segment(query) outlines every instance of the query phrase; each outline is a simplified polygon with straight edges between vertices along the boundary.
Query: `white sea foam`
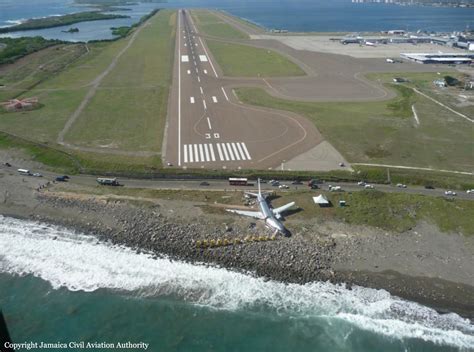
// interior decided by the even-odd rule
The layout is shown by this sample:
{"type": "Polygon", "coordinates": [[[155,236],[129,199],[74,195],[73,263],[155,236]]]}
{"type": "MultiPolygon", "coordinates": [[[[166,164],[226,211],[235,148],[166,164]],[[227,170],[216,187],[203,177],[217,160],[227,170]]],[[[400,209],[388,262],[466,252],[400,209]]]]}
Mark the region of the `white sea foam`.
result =
{"type": "Polygon", "coordinates": [[[33,275],[50,282],[53,288],[66,287],[71,290],[91,291],[102,288],[137,291],[144,295],[173,295],[191,303],[229,310],[252,309],[271,309],[281,314],[307,318],[316,317],[345,322],[366,330],[399,339],[415,338],[443,345],[449,345],[467,349],[474,348],[474,327],[469,321],[454,314],[441,315],[429,308],[393,297],[387,291],[354,287],[351,291],[340,285],[317,282],[304,285],[288,284],[265,280],[215,267],[189,264],[164,258],[154,259],[149,255],[136,253],[129,249],[98,242],[94,237],[73,233],[64,229],[39,223],[17,220],[0,216],[0,271],[18,275],[33,275]]]}

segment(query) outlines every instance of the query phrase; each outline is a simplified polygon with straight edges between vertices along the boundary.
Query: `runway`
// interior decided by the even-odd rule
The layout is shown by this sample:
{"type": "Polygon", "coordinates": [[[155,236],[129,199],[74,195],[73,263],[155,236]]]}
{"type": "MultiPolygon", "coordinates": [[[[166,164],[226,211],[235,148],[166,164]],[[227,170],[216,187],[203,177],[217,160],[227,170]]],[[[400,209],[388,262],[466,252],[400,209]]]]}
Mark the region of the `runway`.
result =
{"type": "Polygon", "coordinates": [[[170,95],[166,136],[165,161],[171,163],[174,167],[224,169],[261,169],[274,168],[319,144],[323,139],[314,125],[305,119],[295,114],[267,109],[244,106],[235,97],[232,90],[224,86],[225,80],[220,76],[218,68],[193,22],[187,10],[179,10],[178,15],[173,83],[170,95]]]}

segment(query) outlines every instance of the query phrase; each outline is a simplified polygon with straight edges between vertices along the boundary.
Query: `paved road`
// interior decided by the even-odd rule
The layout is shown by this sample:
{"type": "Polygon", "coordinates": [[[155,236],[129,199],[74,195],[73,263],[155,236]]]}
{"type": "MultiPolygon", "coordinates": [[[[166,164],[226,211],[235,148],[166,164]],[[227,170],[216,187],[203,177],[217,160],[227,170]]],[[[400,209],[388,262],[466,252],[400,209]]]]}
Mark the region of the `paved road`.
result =
{"type": "Polygon", "coordinates": [[[178,167],[225,169],[264,169],[277,167],[284,161],[309,150],[322,141],[322,137],[313,124],[300,116],[290,113],[241,105],[230,89],[224,88],[222,78],[211,55],[187,11],[178,11],[178,24],[174,74],[168,114],[168,125],[166,139],[166,161],[178,167]]]}
{"type": "MultiPolygon", "coordinates": [[[[254,186],[230,186],[227,180],[199,179],[155,179],[151,180],[120,178],[119,181],[124,187],[131,188],[165,189],[184,190],[207,190],[211,191],[238,190],[242,191],[252,189],[256,189],[256,180],[248,180],[254,186]],[[209,186],[200,186],[203,181],[208,182],[209,186]]],[[[445,189],[426,189],[420,186],[412,186],[405,188],[399,188],[393,185],[378,185],[374,185],[375,189],[380,191],[397,193],[418,194],[441,197],[474,200],[474,194],[468,194],[463,191],[459,191],[457,197],[446,197],[444,194],[445,189]]],[[[270,190],[284,193],[299,190],[308,190],[306,182],[300,185],[292,185],[290,181],[279,180],[281,184],[285,184],[289,186],[289,190],[281,190],[266,183],[261,184],[263,190],[270,190]]],[[[73,184],[87,186],[97,186],[96,176],[88,175],[73,175],[68,182],[73,184]]],[[[341,187],[343,191],[362,191],[364,188],[353,183],[338,182],[333,184],[341,187]]],[[[19,165],[12,165],[12,167],[7,167],[1,164],[0,169],[0,174],[7,173],[21,177],[29,177],[18,174],[17,169],[22,167],[19,165]]],[[[40,172],[44,176],[40,179],[45,183],[48,181],[53,181],[58,174],[46,171],[38,170],[29,170],[32,172],[40,172]]],[[[328,191],[329,181],[319,185],[320,189],[313,190],[315,195],[319,194],[321,189],[322,190],[328,191]]]]}

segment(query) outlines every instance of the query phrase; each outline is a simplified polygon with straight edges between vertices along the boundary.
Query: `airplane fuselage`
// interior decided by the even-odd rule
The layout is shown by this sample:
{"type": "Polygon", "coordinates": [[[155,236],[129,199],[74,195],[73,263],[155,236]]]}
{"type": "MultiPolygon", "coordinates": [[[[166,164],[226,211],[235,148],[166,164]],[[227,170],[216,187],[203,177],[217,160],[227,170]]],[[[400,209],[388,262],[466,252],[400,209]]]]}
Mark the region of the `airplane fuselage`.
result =
{"type": "Polygon", "coordinates": [[[275,216],[273,212],[270,208],[267,202],[264,197],[260,194],[258,194],[257,196],[257,200],[261,212],[264,216],[264,220],[266,225],[270,228],[274,229],[274,230],[279,232],[285,236],[289,236],[291,234],[290,233],[284,226],[275,216]]]}

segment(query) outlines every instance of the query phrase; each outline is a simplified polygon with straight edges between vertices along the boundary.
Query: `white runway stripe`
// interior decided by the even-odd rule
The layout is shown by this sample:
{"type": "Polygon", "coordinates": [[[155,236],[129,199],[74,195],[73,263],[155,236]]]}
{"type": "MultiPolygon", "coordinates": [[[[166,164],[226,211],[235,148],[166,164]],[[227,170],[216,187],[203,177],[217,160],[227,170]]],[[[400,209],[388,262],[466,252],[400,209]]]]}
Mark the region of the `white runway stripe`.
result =
{"type": "Polygon", "coordinates": [[[248,160],[251,160],[251,157],[249,153],[245,143],[241,143],[242,145],[242,147],[245,153],[248,160]]]}
{"type": "Polygon", "coordinates": [[[191,70],[187,70],[187,73],[188,75],[191,74],[191,70]]]}
{"type": "Polygon", "coordinates": [[[189,158],[191,163],[194,162],[193,153],[192,145],[188,145],[189,153],[189,158]]]}
{"type": "Polygon", "coordinates": [[[203,69],[205,70],[203,70],[204,74],[207,74],[207,70],[203,69]]]}
{"type": "Polygon", "coordinates": [[[235,157],[233,153],[232,148],[230,144],[231,143],[227,143],[225,144],[228,149],[229,154],[232,161],[236,160],[235,159],[235,157]]]}
{"type": "Polygon", "coordinates": [[[241,156],[242,160],[246,160],[246,157],[244,153],[240,144],[242,143],[236,143],[236,145],[241,156]]]}
{"type": "Polygon", "coordinates": [[[198,162],[199,162],[198,146],[199,145],[195,144],[194,145],[195,161],[198,162]]]}
{"type": "Polygon", "coordinates": [[[223,87],[221,87],[223,93],[227,101],[229,101],[229,99],[223,87]]]}
{"type": "Polygon", "coordinates": [[[184,62],[189,62],[189,58],[188,55],[182,55],[181,57],[181,61],[184,62]]]}
{"type": "Polygon", "coordinates": [[[218,152],[218,154],[221,162],[222,161],[224,160],[224,157],[222,153],[221,147],[219,143],[216,144],[218,152]]]}
{"type": "Polygon", "coordinates": [[[210,161],[210,158],[208,149],[208,145],[206,144],[204,144],[204,151],[206,159],[206,161],[210,161]]]}
{"type": "Polygon", "coordinates": [[[214,96],[212,96],[212,99],[214,103],[217,103],[218,102],[216,97],[214,96]]]}
{"type": "Polygon", "coordinates": [[[202,144],[199,144],[199,149],[200,159],[202,163],[204,160],[204,155],[203,148],[202,144]]]}
{"type": "Polygon", "coordinates": [[[203,103],[204,109],[207,109],[207,106],[205,100],[203,100],[203,103]]]}
{"type": "Polygon", "coordinates": [[[233,151],[237,160],[240,160],[241,159],[236,147],[236,144],[235,143],[231,143],[233,151]]]}
{"type": "Polygon", "coordinates": [[[187,163],[188,162],[187,147],[188,147],[185,143],[184,148],[184,163],[187,163]]]}
{"type": "Polygon", "coordinates": [[[212,144],[208,144],[211,158],[212,161],[216,161],[215,155],[214,152],[213,146],[212,144]]]}
{"type": "Polygon", "coordinates": [[[190,97],[190,103],[193,104],[195,103],[195,101],[194,97],[190,97]]]}
{"type": "Polygon", "coordinates": [[[225,161],[226,161],[230,160],[227,150],[227,149],[224,143],[221,144],[224,155],[225,161]]]}

